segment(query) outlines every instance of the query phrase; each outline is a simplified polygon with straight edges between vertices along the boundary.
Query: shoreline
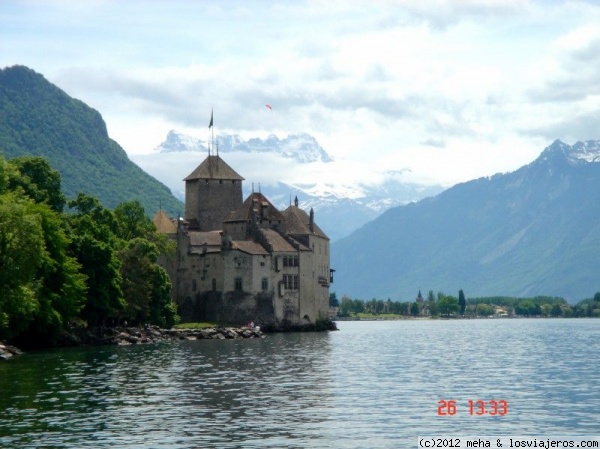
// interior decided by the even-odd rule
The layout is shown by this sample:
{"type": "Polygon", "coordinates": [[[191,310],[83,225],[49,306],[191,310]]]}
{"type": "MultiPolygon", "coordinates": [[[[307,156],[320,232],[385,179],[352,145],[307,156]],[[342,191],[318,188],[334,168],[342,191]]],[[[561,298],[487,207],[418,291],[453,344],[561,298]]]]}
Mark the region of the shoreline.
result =
{"type": "MultiPolygon", "coordinates": [[[[217,327],[202,329],[163,329],[156,326],[134,327],[120,327],[77,328],[64,332],[55,343],[46,349],[59,348],[94,346],[119,346],[156,343],[168,341],[176,341],[210,339],[216,340],[265,338],[264,334],[259,328],[237,327],[217,327]]],[[[13,345],[0,341],[0,361],[10,359],[15,356],[24,354],[26,352],[13,345]]],[[[36,350],[47,348],[43,345],[35,345],[30,348],[36,350]]]]}
{"type": "Polygon", "coordinates": [[[273,326],[257,327],[251,328],[247,326],[218,326],[207,328],[186,328],[180,329],[176,328],[164,329],[157,326],[131,327],[122,326],[112,327],[83,327],[73,328],[63,333],[54,344],[50,345],[32,343],[25,351],[13,345],[0,341],[0,361],[10,359],[14,356],[23,354],[27,349],[38,350],[43,349],[94,346],[119,346],[156,343],[168,341],[199,340],[205,339],[210,340],[244,339],[265,338],[266,333],[291,332],[317,332],[337,330],[334,320],[327,320],[322,323],[309,325],[275,327],[273,326]]]}

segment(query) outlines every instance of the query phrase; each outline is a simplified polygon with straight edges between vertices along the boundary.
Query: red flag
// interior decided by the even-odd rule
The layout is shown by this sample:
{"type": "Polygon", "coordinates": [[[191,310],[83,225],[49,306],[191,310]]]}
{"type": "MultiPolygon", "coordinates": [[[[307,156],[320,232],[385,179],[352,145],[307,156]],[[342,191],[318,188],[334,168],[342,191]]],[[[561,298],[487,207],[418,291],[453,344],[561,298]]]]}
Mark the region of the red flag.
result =
{"type": "Polygon", "coordinates": [[[272,106],[269,104],[264,105],[270,110],[272,110],[272,106]]]}

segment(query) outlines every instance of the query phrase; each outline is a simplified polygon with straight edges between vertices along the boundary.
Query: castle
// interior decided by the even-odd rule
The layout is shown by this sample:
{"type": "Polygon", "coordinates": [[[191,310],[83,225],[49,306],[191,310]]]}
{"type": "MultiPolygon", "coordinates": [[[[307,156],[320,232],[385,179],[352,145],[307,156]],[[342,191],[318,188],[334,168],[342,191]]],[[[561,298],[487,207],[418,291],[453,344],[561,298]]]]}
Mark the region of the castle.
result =
{"type": "Polygon", "coordinates": [[[185,219],[172,220],[161,210],[153,217],[157,229],[177,242],[176,256],[161,261],[172,281],[172,295],[183,321],[205,321],[238,324],[253,322],[262,326],[282,329],[311,324],[328,317],[329,301],[329,285],[333,281],[330,266],[329,239],[314,221],[313,210],[308,214],[298,207],[298,199],[284,211],[280,211],[261,193],[253,192],[243,202],[242,191],[242,178],[219,155],[209,155],[185,180],[185,219]]]}

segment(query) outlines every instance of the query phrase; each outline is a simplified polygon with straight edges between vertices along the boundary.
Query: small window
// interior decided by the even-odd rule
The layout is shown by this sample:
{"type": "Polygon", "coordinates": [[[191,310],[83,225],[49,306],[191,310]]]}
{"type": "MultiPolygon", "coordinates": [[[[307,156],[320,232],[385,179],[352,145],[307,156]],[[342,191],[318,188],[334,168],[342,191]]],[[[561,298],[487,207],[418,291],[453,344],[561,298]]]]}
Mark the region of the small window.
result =
{"type": "Polygon", "coordinates": [[[234,287],[235,291],[241,291],[243,290],[242,279],[241,277],[238,277],[234,279],[234,287]]]}
{"type": "Polygon", "coordinates": [[[263,277],[261,282],[261,286],[263,291],[267,291],[268,289],[268,278],[264,277],[263,277]]]}

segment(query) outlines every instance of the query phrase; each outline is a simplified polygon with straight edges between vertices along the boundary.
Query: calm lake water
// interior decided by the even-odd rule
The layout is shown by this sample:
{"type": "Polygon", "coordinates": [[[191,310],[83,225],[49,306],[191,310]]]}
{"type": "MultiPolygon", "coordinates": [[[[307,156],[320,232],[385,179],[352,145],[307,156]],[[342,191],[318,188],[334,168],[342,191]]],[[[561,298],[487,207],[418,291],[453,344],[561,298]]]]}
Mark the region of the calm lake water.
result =
{"type": "Polygon", "coordinates": [[[338,322],[339,332],[274,334],[260,340],[195,341],[136,346],[65,349],[28,354],[0,363],[0,448],[314,448],[415,448],[418,435],[534,435],[600,435],[600,320],[551,319],[505,320],[338,322]],[[468,400],[507,400],[508,412],[503,416],[469,415],[468,400]],[[454,416],[438,416],[439,400],[456,400],[454,416]]]}

